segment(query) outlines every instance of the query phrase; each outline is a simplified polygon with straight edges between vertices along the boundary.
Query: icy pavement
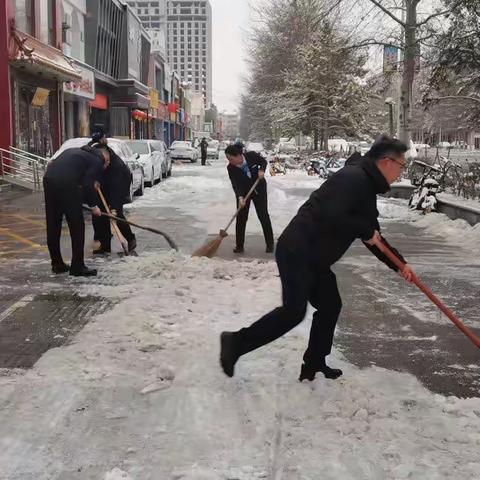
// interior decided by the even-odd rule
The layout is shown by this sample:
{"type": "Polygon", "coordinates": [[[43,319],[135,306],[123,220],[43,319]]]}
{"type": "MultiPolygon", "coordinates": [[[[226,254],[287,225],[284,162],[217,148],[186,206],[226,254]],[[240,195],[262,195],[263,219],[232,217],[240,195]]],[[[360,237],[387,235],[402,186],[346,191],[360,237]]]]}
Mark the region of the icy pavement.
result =
{"type": "MultiPolygon", "coordinates": [[[[477,479],[480,468],[480,399],[476,396],[464,399],[432,393],[413,375],[375,366],[360,369],[348,360],[356,349],[347,330],[356,328],[348,313],[369,303],[379,318],[402,325],[405,317],[413,318],[433,331],[449,322],[435,314],[432,307],[358,246],[339,268],[348,317],[340,320],[340,344],[346,352],[335,351],[330,362],[344,370],[344,377],[336,382],[319,378],[311,384],[299,384],[296,379],[309,328],[308,321],[282,339],[241,359],[234,379],[226,379],[218,367],[218,333],[225,329],[238,329],[277,305],[281,293],[275,263],[268,260],[210,260],[159,250],[146,251],[139,257],[99,261],[100,277],[89,283],[75,281],[68,284],[79,298],[100,297],[114,306],[93,318],[67,345],[49,350],[30,371],[6,371],[0,378],[0,478],[8,480],[99,479],[155,480],[174,479],[205,480],[432,479],[477,479]]],[[[205,240],[208,233],[216,233],[232,212],[234,200],[221,162],[208,169],[187,166],[178,168],[176,177],[134,203],[131,214],[155,220],[175,210],[179,222],[188,217],[185,236],[178,239],[186,253],[205,240]]],[[[428,220],[408,216],[400,202],[382,201],[382,211],[392,237],[406,249],[414,235],[420,240],[441,228],[445,238],[433,248],[408,258],[444,292],[461,284],[474,298],[466,303],[473,326],[480,326],[474,306],[478,277],[468,249],[460,250],[452,242],[450,255],[445,257],[445,246],[456,237],[437,224],[416,226],[428,220]],[[451,283],[444,286],[440,280],[441,273],[448,274],[451,283]],[[442,259],[442,273],[434,267],[442,259]]],[[[270,207],[277,235],[309,192],[318,185],[318,180],[300,173],[269,179],[270,207]]],[[[371,346],[390,348],[389,340],[381,335],[366,344],[357,344],[366,356],[376,357],[371,346]]],[[[247,242],[260,233],[260,227],[252,211],[247,242]]],[[[419,346],[414,338],[401,343],[405,356],[419,346]]],[[[182,231],[172,218],[169,225],[182,231]]],[[[463,239],[473,234],[464,230],[463,239]]],[[[417,336],[406,330],[405,336],[417,336]]]]}

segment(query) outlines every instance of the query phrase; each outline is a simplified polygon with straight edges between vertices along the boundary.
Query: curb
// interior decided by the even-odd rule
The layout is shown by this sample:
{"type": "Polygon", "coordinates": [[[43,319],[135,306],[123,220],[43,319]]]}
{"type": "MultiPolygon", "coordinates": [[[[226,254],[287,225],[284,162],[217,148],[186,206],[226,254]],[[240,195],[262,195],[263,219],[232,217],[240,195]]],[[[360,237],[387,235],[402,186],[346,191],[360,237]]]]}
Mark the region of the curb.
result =
{"type": "MultiPolygon", "coordinates": [[[[472,226],[480,223],[480,203],[478,209],[453,202],[439,199],[438,202],[438,208],[439,212],[445,214],[452,220],[463,219],[472,226]]],[[[409,199],[415,187],[407,184],[393,184],[390,191],[384,196],[391,198],[409,199]]]]}

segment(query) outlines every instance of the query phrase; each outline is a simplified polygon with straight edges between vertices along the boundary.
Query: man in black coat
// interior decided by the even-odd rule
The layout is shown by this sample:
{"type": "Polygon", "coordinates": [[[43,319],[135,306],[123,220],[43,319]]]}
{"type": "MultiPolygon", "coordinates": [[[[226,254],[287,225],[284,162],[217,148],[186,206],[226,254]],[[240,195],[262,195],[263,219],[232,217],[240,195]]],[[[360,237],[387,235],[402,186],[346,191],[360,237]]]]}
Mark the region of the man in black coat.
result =
{"type": "MultiPolygon", "coordinates": [[[[303,358],[300,379],[314,380],[316,372],[321,372],[328,378],[337,378],[342,374],[341,370],[329,368],[324,358],[330,354],[336,324],[342,305],[335,276],[331,268],[346,252],[356,238],[361,239],[372,252],[393,270],[398,270],[381,252],[377,246],[383,240],[380,234],[376,201],[377,194],[385,193],[400,174],[405,166],[405,154],[407,147],[397,140],[383,137],[371,148],[366,160],[357,165],[344,167],[315,191],[293,219],[279,238],[276,251],[276,258],[282,283],[283,305],[269,313],[253,324],[236,332],[223,332],[221,336],[221,365],[227,376],[233,376],[235,364],[239,357],[280,337],[300,323],[305,315],[308,301],[315,308],[308,347],[303,358]]],[[[412,271],[407,265],[400,273],[408,281],[412,281],[412,271]]],[[[398,258],[404,259],[395,249],[398,258]]]]}
{"type": "Polygon", "coordinates": [[[96,183],[100,180],[104,169],[108,164],[108,159],[77,148],[65,150],[59,157],[49,163],[43,180],[45,200],[47,231],[47,242],[51,258],[52,272],[57,273],[62,273],[70,271],[70,275],[79,276],[90,276],[98,274],[96,270],[87,268],[84,263],[85,228],[82,205],[85,201],[93,208],[92,213],[96,216],[100,216],[101,212],[97,205],[96,183]],[[72,244],[72,261],[70,267],[64,263],[60,248],[60,242],[62,223],[64,214],[69,228],[72,244]]]}
{"type": "Polygon", "coordinates": [[[203,137],[200,143],[201,157],[201,163],[204,167],[206,164],[208,149],[208,142],[205,137],[203,137]]]}
{"type": "Polygon", "coordinates": [[[225,153],[229,162],[227,168],[230,180],[237,199],[237,207],[243,207],[236,219],[236,246],[234,250],[235,253],[244,253],[245,232],[251,201],[253,201],[258,217],[261,223],[265,239],[267,253],[272,253],[274,249],[274,237],[271,222],[268,211],[268,206],[267,185],[264,176],[267,166],[267,161],[259,154],[255,152],[248,152],[244,154],[241,148],[235,144],[226,148],[225,153]],[[260,177],[260,182],[250,200],[245,201],[245,197],[255,182],[260,177]]]}
{"type": "MultiPolygon", "coordinates": [[[[128,201],[132,179],[132,174],[130,170],[123,160],[108,146],[106,140],[98,143],[92,142],[87,146],[83,147],[83,149],[105,157],[109,159],[108,167],[104,170],[102,180],[102,192],[111,210],[112,214],[120,218],[125,218],[123,207],[128,201]]],[[[111,252],[111,235],[110,220],[106,217],[94,217],[93,221],[96,237],[100,243],[100,248],[93,251],[94,255],[106,254],[111,252]]],[[[122,222],[118,222],[118,227],[121,233],[128,243],[129,253],[136,249],[136,238],[128,224],[122,222]]],[[[99,200],[103,212],[105,209],[100,199],[99,200]]]]}

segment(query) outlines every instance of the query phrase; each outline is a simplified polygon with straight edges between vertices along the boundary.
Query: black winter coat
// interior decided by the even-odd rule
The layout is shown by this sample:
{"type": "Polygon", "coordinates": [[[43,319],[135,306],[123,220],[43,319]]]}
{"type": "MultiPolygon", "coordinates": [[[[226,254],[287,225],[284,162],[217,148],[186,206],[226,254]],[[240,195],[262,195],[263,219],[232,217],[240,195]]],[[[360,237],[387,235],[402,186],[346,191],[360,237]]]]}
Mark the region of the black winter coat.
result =
{"type": "Polygon", "coordinates": [[[129,168],[122,159],[109,148],[111,162],[104,175],[104,188],[108,201],[113,209],[120,210],[123,205],[129,202],[130,192],[130,187],[132,182],[133,176],[129,168]]]}
{"type": "MultiPolygon", "coordinates": [[[[251,175],[251,179],[246,175],[241,168],[228,164],[227,168],[233,189],[237,197],[245,197],[258,177],[258,173],[260,170],[265,172],[268,165],[266,159],[256,152],[251,151],[244,154],[244,157],[248,165],[251,175]]],[[[266,193],[266,181],[261,181],[255,191],[255,194],[259,194],[266,193]]]]}
{"type": "MultiPolygon", "coordinates": [[[[386,193],[389,189],[389,185],[373,161],[366,159],[358,165],[346,166],[323,184],[319,189],[312,193],[309,199],[301,208],[282,234],[279,239],[287,248],[322,267],[328,267],[334,264],[344,255],[355,239],[369,240],[373,235],[375,230],[380,231],[378,220],[379,213],[377,209],[377,194],[386,193]]],[[[382,261],[394,270],[399,270],[375,247],[365,245],[382,261]]],[[[403,262],[403,257],[393,248],[393,250],[403,262]]]]}
{"type": "Polygon", "coordinates": [[[94,186],[95,182],[101,180],[103,172],[103,160],[97,155],[79,148],[73,148],[65,151],[49,163],[44,177],[51,182],[57,184],[63,188],[70,189],[81,187],[85,201],[91,206],[97,205],[97,194],[94,186]]]}

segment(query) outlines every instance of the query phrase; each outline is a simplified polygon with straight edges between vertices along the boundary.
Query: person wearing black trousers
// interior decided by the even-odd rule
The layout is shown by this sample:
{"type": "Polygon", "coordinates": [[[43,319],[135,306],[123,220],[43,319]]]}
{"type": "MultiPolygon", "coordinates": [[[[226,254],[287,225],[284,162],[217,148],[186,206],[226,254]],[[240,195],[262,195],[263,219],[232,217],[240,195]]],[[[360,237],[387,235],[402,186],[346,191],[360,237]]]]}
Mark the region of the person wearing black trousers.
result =
{"type": "Polygon", "coordinates": [[[236,145],[233,145],[226,148],[225,153],[229,163],[227,167],[228,172],[237,201],[237,209],[242,206],[242,208],[236,220],[236,246],[234,250],[235,253],[244,253],[245,233],[251,201],[253,201],[258,217],[261,223],[266,244],[266,253],[273,253],[274,249],[274,237],[270,217],[268,211],[268,206],[267,185],[264,176],[267,166],[267,162],[262,156],[255,152],[249,152],[243,153],[243,149],[236,145]],[[245,201],[245,197],[255,182],[259,177],[260,181],[250,200],[245,201]]]}
{"type": "Polygon", "coordinates": [[[200,143],[201,155],[201,163],[204,167],[206,164],[207,156],[208,142],[205,137],[203,137],[200,143]]]}
{"type": "MultiPolygon", "coordinates": [[[[243,355],[279,338],[299,324],[304,319],[308,301],[315,308],[308,347],[304,355],[299,380],[313,380],[317,372],[322,372],[326,378],[336,379],[342,374],[342,370],[330,368],[326,363],[326,357],[330,354],[336,325],[342,306],[335,275],[331,268],[346,252],[355,239],[362,239],[371,252],[393,270],[398,271],[397,267],[382,254],[378,246],[382,241],[386,242],[380,234],[376,201],[377,194],[387,192],[391,183],[397,179],[405,165],[406,145],[397,140],[383,136],[371,149],[366,158],[360,164],[345,167],[325,182],[300,209],[277,241],[276,259],[282,284],[283,296],[283,305],[275,309],[250,326],[235,332],[222,332],[221,337],[221,348],[220,363],[226,375],[232,377],[237,360],[243,355]]],[[[412,281],[413,273],[408,265],[399,273],[408,281],[412,281]]],[[[406,263],[398,251],[392,249],[400,259],[406,263]]]]}
{"type": "MultiPolygon", "coordinates": [[[[104,170],[102,180],[102,191],[110,209],[112,214],[120,218],[125,219],[123,206],[128,200],[132,178],[132,174],[130,170],[123,160],[108,146],[106,140],[96,143],[95,139],[82,149],[102,157],[109,158],[109,166],[104,170]]],[[[93,224],[96,235],[101,247],[93,251],[93,255],[99,255],[111,253],[111,236],[110,219],[103,217],[93,217],[93,224]]],[[[128,248],[129,252],[133,252],[137,245],[136,238],[128,224],[121,222],[116,223],[121,233],[128,243],[128,248]]],[[[101,206],[101,210],[106,211],[100,198],[98,201],[101,206]]]]}
{"type": "Polygon", "coordinates": [[[64,273],[70,271],[70,275],[79,276],[92,276],[97,274],[97,270],[86,268],[84,260],[85,225],[82,206],[85,200],[93,209],[92,214],[98,216],[102,213],[98,207],[95,186],[102,176],[103,170],[108,165],[108,161],[105,157],[96,155],[78,148],[73,148],[65,151],[49,163],[43,180],[45,200],[47,231],[47,243],[51,259],[52,271],[56,273],[64,273]],[[63,260],[60,248],[60,241],[63,216],[66,218],[70,233],[72,245],[72,261],[70,266],[66,265],[63,260]]]}

